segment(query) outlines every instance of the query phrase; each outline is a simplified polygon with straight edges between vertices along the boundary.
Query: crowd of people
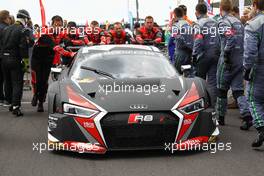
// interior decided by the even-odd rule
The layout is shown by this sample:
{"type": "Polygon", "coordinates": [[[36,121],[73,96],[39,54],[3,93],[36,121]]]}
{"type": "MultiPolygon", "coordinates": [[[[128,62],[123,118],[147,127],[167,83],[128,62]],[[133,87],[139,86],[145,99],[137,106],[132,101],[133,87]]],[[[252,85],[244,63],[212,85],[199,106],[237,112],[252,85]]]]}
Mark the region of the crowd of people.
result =
{"type": "Polygon", "coordinates": [[[133,33],[124,28],[123,24],[120,22],[116,22],[108,29],[100,27],[98,21],[92,21],[89,26],[79,26],[73,21],[71,21],[66,24],[62,17],[57,15],[52,17],[51,22],[51,26],[43,26],[40,28],[37,24],[33,26],[31,20],[29,12],[25,10],[19,10],[16,23],[11,24],[11,18],[8,11],[4,10],[0,13],[1,19],[1,34],[0,32],[1,46],[1,92],[0,103],[5,106],[8,106],[10,111],[17,116],[23,116],[21,109],[21,99],[22,95],[24,70],[22,66],[25,59],[30,57],[31,80],[33,92],[32,106],[38,106],[37,111],[42,112],[44,111],[43,104],[45,101],[48,87],[48,83],[51,67],[63,64],[64,65],[68,65],[76,53],[66,49],[69,47],[92,46],[97,45],[120,44],[137,44],[152,45],[162,43],[162,32],[158,27],[154,27],[154,18],[148,15],[145,20],[145,25],[141,27],[136,24],[137,32],[133,33]],[[29,48],[33,48],[31,52],[29,52],[29,48]]]}
{"type": "Polygon", "coordinates": [[[174,9],[175,22],[172,28],[172,34],[169,43],[169,51],[171,61],[180,74],[182,71],[180,66],[189,64],[193,66],[193,71],[196,76],[206,79],[213,98],[217,98],[212,100],[215,104],[215,108],[219,125],[224,126],[227,107],[227,95],[230,88],[237,103],[242,120],[241,130],[248,130],[253,124],[258,132],[258,138],[252,143],[252,147],[259,147],[263,144],[264,138],[264,96],[260,91],[264,87],[261,82],[263,78],[263,56],[264,52],[263,48],[264,42],[263,38],[264,16],[264,0],[254,0],[251,9],[246,8],[241,19],[238,8],[232,6],[232,0],[221,0],[220,5],[220,14],[213,18],[209,18],[206,4],[201,3],[197,5],[195,14],[197,18],[196,22],[190,21],[186,15],[186,8],[178,7],[174,9]]]}
{"type": "MultiPolygon", "coordinates": [[[[241,130],[248,130],[253,124],[259,134],[251,146],[259,147],[263,144],[264,138],[264,95],[261,91],[264,86],[261,82],[264,78],[264,0],[254,0],[252,6],[245,9],[241,18],[238,7],[233,7],[231,0],[220,0],[220,14],[212,18],[208,16],[207,6],[203,3],[197,4],[195,14],[198,21],[191,21],[187,16],[187,8],[183,4],[174,9],[173,25],[170,27],[168,45],[168,54],[171,62],[182,75],[181,65],[192,65],[193,74],[206,80],[210,90],[218,119],[219,125],[225,125],[225,119],[227,108],[227,95],[230,88],[238,105],[242,120],[241,130]]],[[[111,27],[102,29],[97,21],[93,21],[88,25],[82,27],[71,21],[66,24],[62,17],[57,15],[52,18],[51,26],[44,26],[32,25],[30,14],[25,10],[19,10],[15,20],[7,10],[1,10],[0,15],[0,93],[0,104],[9,107],[9,111],[18,116],[22,116],[21,107],[21,101],[23,89],[23,60],[30,57],[31,79],[33,91],[32,106],[37,106],[37,112],[44,112],[43,104],[46,98],[49,77],[52,66],[61,64],[68,65],[76,53],[66,48],[70,46],[86,46],[116,44],[160,45],[164,40],[164,33],[151,16],[147,16],[143,25],[136,23],[133,32],[126,26],[119,22],[114,23],[111,27]]]]}

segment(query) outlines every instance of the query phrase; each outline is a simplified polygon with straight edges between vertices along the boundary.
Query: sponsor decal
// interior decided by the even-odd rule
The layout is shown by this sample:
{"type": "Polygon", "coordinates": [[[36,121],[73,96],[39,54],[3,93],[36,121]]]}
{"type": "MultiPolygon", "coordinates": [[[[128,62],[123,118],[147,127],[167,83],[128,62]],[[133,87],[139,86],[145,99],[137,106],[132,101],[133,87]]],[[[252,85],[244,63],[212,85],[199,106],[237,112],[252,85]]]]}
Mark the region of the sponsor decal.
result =
{"type": "Polygon", "coordinates": [[[142,115],[138,113],[134,114],[130,114],[128,120],[128,124],[135,124],[145,122],[149,122],[153,121],[153,115],[142,115]]]}
{"type": "Polygon", "coordinates": [[[83,127],[86,128],[94,128],[94,126],[95,128],[94,123],[87,122],[83,122],[83,127]]]}

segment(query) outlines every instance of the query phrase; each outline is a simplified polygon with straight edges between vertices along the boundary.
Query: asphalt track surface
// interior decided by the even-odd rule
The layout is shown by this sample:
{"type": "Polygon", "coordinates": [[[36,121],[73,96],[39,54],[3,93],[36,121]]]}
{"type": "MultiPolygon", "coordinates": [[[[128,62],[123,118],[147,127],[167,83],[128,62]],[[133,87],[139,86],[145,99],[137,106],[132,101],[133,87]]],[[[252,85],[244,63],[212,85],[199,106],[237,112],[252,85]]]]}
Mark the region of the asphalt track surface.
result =
{"type": "Polygon", "coordinates": [[[24,117],[20,118],[15,117],[10,113],[4,107],[0,107],[0,176],[91,176],[149,176],[169,176],[173,175],[189,176],[194,175],[213,176],[218,175],[229,176],[233,175],[238,176],[262,176],[264,172],[264,147],[258,150],[252,150],[250,146],[251,142],[255,138],[256,132],[253,128],[248,132],[244,132],[239,130],[240,121],[238,111],[236,110],[228,110],[227,125],[221,128],[221,133],[219,141],[225,145],[231,142],[231,151],[218,151],[214,154],[214,149],[207,151],[175,152],[173,155],[167,151],[134,151],[110,152],[103,155],[82,154],[69,152],[65,152],[37,151],[33,144],[40,143],[45,143],[47,140],[47,113],[37,113],[35,108],[33,108],[27,103],[31,100],[30,92],[24,92],[23,105],[24,117]]]}

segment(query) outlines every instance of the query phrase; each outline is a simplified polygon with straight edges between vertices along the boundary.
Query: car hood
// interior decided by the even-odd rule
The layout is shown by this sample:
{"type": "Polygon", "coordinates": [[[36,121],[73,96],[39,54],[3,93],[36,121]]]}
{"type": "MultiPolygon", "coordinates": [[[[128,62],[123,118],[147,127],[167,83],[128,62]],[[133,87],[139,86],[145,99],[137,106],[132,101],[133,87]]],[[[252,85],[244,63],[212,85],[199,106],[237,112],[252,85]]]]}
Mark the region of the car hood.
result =
{"type": "Polygon", "coordinates": [[[173,107],[180,99],[185,93],[184,84],[181,77],[175,78],[164,78],[136,79],[96,79],[76,80],[72,80],[72,86],[75,92],[80,95],[88,99],[108,112],[119,112],[158,111],[171,110],[173,107]]]}

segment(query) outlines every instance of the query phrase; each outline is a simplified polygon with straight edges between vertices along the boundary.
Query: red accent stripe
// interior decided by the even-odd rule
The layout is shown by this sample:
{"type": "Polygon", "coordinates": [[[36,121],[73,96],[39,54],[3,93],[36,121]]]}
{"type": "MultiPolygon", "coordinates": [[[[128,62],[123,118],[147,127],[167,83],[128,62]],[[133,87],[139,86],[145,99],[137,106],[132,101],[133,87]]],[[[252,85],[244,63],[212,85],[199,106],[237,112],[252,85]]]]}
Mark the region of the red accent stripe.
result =
{"type": "Polygon", "coordinates": [[[37,93],[36,92],[36,80],[37,82],[36,77],[36,72],[33,70],[31,70],[31,81],[33,94],[37,93]]]}
{"type": "Polygon", "coordinates": [[[84,98],[79,95],[69,86],[67,86],[66,89],[69,99],[69,101],[70,103],[84,107],[95,110],[99,110],[94,105],[90,103],[84,98]]]}
{"type": "Polygon", "coordinates": [[[176,140],[177,142],[180,141],[180,140],[184,135],[189,128],[195,120],[199,114],[199,112],[194,113],[189,115],[185,114],[187,115],[184,115],[184,118],[182,124],[177,140],[176,140]],[[191,121],[192,122],[188,124],[184,124],[185,120],[191,121]]]}
{"type": "Polygon", "coordinates": [[[128,124],[131,124],[138,123],[138,120],[135,119],[135,117],[141,115],[138,113],[134,114],[130,114],[128,120],[128,124]]]}
{"type": "Polygon", "coordinates": [[[182,107],[195,101],[199,99],[200,97],[196,87],[195,83],[193,82],[191,87],[183,101],[180,103],[179,107],[182,107]]]}
{"type": "Polygon", "coordinates": [[[88,118],[90,119],[84,118],[75,117],[75,119],[85,130],[97,140],[100,144],[100,145],[105,146],[105,145],[100,134],[97,129],[94,121],[94,118],[88,118]],[[85,123],[88,124],[92,125],[90,126],[86,126],[85,123]]]}
{"type": "Polygon", "coordinates": [[[32,79],[31,80],[32,84],[36,84],[36,72],[33,70],[31,70],[31,77],[32,79]]]}
{"type": "Polygon", "coordinates": [[[174,149],[177,150],[184,151],[182,150],[194,149],[195,146],[199,144],[202,145],[200,144],[208,143],[209,137],[207,136],[201,136],[197,137],[194,137],[196,138],[189,139],[180,143],[174,145],[174,149]]]}
{"type": "Polygon", "coordinates": [[[87,153],[91,153],[102,154],[106,153],[107,150],[104,147],[92,144],[79,142],[71,141],[65,141],[64,143],[63,141],[64,149],[65,150],[67,150],[75,152],[87,153]]]}

